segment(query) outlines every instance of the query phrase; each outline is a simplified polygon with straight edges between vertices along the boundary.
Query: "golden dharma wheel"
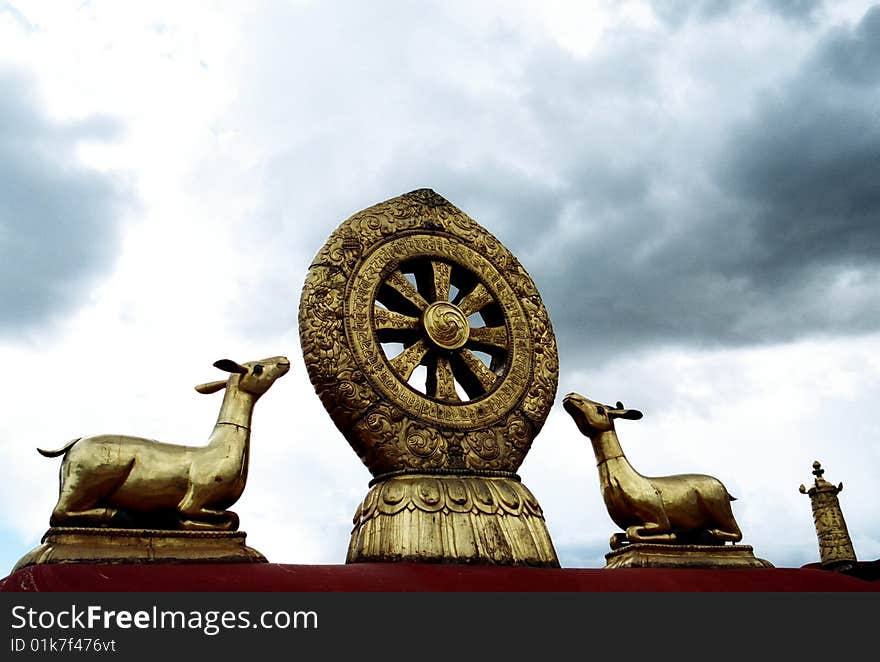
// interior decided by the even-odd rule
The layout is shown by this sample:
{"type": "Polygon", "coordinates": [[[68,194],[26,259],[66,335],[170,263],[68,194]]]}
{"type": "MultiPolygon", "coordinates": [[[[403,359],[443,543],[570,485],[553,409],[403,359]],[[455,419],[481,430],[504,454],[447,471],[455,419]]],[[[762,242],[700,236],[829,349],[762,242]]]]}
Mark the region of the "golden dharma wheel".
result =
{"type": "Polygon", "coordinates": [[[301,299],[300,320],[301,342],[310,378],[332,418],[374,475],[409,469],[465,469],[516,471],[546,417],[555,397],[558,373],[556,345],[549,319],[532,280],[511,253],[496,238],[432,190],[419,190],[380,204],[352,216],[333,233],[312,264],[301,299]]]}
{"type": "Polygon", "coordinates": [[[389,516],[408,503],[420,511],[460,509],[465,502],[483,503],[483,514],[511,509],[540,515],[540,507],[515,474],[546,418],[555,397],[558,374],[557,348],[549,319],[534,283],[515,257],[490,233],[435,192],[423,188],[371,207],[342,222],[315,257],[306,280],[300,304],[300,338],[308,374],[331,418],[373,474],[375,487],[359,511],[360,518],[375,510],[389,516]],[[423,496],[438,492],[430,508],[423,496]],[[494,480],[484,483],[470,481],[469,475],[494,480]],[[455,482],[446,481],[443,476],[460,476],[455,482]]]}

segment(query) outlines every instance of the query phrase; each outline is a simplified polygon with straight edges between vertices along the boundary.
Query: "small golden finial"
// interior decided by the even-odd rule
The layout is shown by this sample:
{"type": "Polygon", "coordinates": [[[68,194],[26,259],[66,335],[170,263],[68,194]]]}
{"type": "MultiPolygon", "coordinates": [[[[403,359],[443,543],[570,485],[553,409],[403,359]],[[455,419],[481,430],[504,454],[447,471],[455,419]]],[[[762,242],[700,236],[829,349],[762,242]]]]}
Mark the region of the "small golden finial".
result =
{"type": "Polygon", "coordinates": [[[814,485],[808,489],[802,484],[799,488],[800,493],[810,496],[819,546],[821,565],[829,569],[844,570],[852,566],[857,560],[837,496],[843,489],[842,482],[835,486],[824,479],[824,472],[818,460],[813,462],[814,485]]]}

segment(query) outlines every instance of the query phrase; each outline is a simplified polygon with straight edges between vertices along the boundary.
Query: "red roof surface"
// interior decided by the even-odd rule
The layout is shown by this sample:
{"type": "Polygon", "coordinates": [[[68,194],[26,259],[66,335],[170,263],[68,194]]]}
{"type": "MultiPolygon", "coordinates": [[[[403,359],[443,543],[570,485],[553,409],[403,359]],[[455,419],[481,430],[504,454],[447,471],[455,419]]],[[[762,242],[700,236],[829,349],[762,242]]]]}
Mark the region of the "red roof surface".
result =
{"type": "Polygon", "coordinates": [[[825,570],[809,568],[701,569],[560,569],[403,563],[391,564],[318,565],[193,563],[140,565],[49,564],[26,567],[0,581],[0,591],[83,592],[113,591],[118,592],[178,591],[183,592],[277,592],[460,591],[629,592],[640,591],[709,592],[880,591],[880,581],[869,581],[825,570]]]}

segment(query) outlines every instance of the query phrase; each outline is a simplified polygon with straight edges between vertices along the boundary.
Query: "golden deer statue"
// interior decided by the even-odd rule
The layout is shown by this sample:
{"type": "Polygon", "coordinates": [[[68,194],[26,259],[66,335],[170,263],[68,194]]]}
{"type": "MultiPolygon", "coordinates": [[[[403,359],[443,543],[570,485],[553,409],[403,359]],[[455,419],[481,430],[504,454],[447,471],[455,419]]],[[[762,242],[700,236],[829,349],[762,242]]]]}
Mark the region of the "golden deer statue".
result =
{"type": "Polygon", "coordinates": [[[726,541],[737,542],[742,539],[742,533],[733,516],[731,503],[734,499],[719,480],[707,475],[687,474],[658,477],[645,477],[630,465],[621,448],[615,429],[614,420],[618,418],[637,420],[643,417],[640,411],[624,408],[620,401],[613,407],[600,404],[575,393],[570,393],[564,398],[563,406],[572,417],[581,433],[590,439],[596,458],[602,496],[611,519],[626,532],[612,534],[611,548],[616,549],[627,543],[706,544],[723,545],[726,541]]]}
{"type": "Polygon", "coordinates": [[[213,366],[230,373],[229,378],[196,386],[198,393],[209,394],[226,389],[218,419],[206,446],[175,445],[137,437],[117,435],[101,435],[74,439],[60,449],[52,451],[37,450],[46,457],[64,456],[60,470],[59,498],[50,518],[50,526],[141,526],[146,528],[236,531],[239,524],[238,516],[227,509],[238,500],[244,489],[247,476],[252,414],[255,403],[291,367],[287,358],[281,356],[240,364],[225,358],[213,366]]]}

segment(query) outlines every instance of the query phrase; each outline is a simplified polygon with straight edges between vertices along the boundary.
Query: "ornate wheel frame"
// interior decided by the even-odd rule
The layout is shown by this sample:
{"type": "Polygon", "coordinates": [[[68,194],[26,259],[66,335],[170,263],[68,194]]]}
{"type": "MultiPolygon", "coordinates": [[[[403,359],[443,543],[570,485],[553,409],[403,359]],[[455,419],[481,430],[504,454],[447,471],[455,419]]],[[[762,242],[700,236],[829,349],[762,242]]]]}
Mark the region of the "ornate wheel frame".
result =
{"type": "Polygon", "coordinates": [[[497,239],[454,206],[431,190],[418,190],[364,210],[341,224],[316,256],[305,283],[300,306],[300,339],[309,376],[331,417],[374,475],[409,470],[469,470],[512,472],[518,468],[553,404],[558,376],[557,349],[549,319],[532,280],[514,256],[497,239]]]}

